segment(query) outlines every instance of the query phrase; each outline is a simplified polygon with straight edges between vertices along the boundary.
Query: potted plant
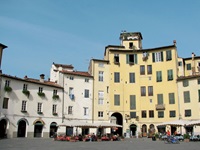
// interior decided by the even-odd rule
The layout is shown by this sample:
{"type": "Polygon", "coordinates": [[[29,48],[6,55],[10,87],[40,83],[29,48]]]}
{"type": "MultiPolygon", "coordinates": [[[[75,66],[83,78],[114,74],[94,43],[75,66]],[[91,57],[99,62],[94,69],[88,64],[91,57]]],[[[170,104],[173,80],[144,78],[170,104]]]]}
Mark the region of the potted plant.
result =
{"type": "Polygon", "coordinates": [[[30,93],[30,91],[24,89],[22,92],[24,94],[28,97],[29,97],[30,93]]]}
{"type": "Polygon", "coordinates": [[[41,92],[38,92],[38,96],[43,97],[45,97],[45,93],[41,92]]]}
{"type": "Polygon", "coordinates": [[[52,98],[55,100],[59,99],[59,95],[54,94],[52,98]]]}
{"type": "Polygon", "coordinates": [[[187,132],[185,135],[184,133],[184,140],[185,142],[189,142],[190,136],[187,132]]]}
{"type": "Polygon", "coordinates": [[[8,86],[5,86],[4,88],[5,92],[11,92],[12,90],[12,88],[8,86]]]}

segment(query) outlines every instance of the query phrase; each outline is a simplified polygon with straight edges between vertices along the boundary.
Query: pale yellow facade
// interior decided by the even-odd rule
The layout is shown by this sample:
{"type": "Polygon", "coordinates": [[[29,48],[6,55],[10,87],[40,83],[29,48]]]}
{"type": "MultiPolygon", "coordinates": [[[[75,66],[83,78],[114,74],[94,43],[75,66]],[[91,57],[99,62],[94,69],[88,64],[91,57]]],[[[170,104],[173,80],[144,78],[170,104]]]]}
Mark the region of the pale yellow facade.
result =
{"type": "MultiPolygon", "coordinates": [[[[179,119],[179,111],[178,94],[176,80],[178,75],[177,58],[177,52],[175,42],[173,45],[148,49],[142,49],[142,37],[141,33],[137,32],[135,33],[121,33],[120,35],[121,45],[110,45],[105,48],[104,56],[105,68],[104,78],[107,79],[103,84],[97,81],[98,79],[98,72],[99,70],[97,61],[91,60],[90,69],[94,78],[94,115],[98,113],[99,109],[101,109],[109,113],[103,118],[106,120],[111,121],[114,116],[116,119],[116,123],[124,126],[116,131],[122,135],[125,133],[131,136],[137,136],[141,132],[143,136],[147,136],[150,131],[157,130],[156,125],[162,122],[179,119]],[[102,88],[108,92],[103,97],[108,101],[104,108],[97,105],[98,101],[98,90],[102,88]]],[[[95,120],[99,118],[94,117],[95,120]]]]}

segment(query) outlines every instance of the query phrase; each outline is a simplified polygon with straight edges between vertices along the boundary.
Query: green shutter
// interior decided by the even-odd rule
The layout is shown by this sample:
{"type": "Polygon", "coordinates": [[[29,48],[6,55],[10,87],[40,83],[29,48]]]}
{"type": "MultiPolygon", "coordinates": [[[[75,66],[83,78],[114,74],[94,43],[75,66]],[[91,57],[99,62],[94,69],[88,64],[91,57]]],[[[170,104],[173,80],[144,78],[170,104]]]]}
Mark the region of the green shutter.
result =
{"type": "Polygon", "coordinates": [[[135,58],[134,63],[137,64],[137,54],[134,54],[135,58]]]}
{"type": "Polygon", "coordinates": [[[162,94],[158,94],[157,96],[158,104],[163,104],[163,95],[162,94]]]}
{"type": "Polygon", "coordinates": [[[152,53],[152,61],[155,62],[155,53],[152,53]]]}
{"type": "Polygon", "coordinates": [[[129,64],[129,54],[126,54],[126,64],[129,64]]]}
{"type": "Polygon", "coordinates": [[[169,93],[169,104],[175,104],[175,102],[174,93],[169,93]]]}
{"type": "Polygon", "coordinates": [[[136,100],[135,95],[130,95],[130,108],[131,110],[136,109],[136,100]]]}
{"type": "Polygon", "coordinates": [[[161,61],[163,61],[163,52],[161,52],[161,61]]]}
{"type": "Polygon", "coordinates": [[[199,96],[199,103],[200,101],[200,90],[198,90],[199,96]]]}

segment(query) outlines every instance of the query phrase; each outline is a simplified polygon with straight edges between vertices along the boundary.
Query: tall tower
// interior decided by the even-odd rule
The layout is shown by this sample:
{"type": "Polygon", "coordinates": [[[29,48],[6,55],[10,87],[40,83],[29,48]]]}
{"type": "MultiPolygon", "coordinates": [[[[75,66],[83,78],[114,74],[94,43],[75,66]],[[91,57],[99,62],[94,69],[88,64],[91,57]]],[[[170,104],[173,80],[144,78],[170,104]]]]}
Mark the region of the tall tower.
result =
{"type": "Polygon", "coordinates": [[[2,61],[3,49],[6,48],[8,47],[0,43],[0,71],[1,69],[1,63],[2,61]]]}
{"type": "Polygon", "coordinates": [[[125,49],[129,49],[138,50],[142,49],[142,38],[143,40],[142,35],[140,32],[128,32],[124,31],[120,33],[120,38],[122,47],[123,46],[125,46],[125,49]]]}

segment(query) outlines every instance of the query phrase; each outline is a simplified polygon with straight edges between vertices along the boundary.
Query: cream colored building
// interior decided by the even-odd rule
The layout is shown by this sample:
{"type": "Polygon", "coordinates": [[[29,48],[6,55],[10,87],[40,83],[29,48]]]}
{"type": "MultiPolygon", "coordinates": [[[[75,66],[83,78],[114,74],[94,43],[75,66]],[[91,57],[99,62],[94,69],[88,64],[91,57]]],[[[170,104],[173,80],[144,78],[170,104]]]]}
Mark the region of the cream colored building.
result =
{"type": "Polygon", "coordinates": [[[57,125],[62,122],[62,106],[63,88],[54,82],[51,82],[47,80],[44,80],[44,75],[42,74],[39,80],[30,78],[29,79],[26,75],[23,79],[18,77],[2,74],[0,76],[1,81],[0,110],[0,138],[4,138],[27,137],[31,138],[32,137],[41,137],[45,138],[52,137],[54,133],[57,129],[57,125]]]}
{"type": "MultiPolygon", "coordinates": [[[[181,70],[185,70],[183,72],[183,76],[179,76],[178,80],[177,81],[179,94],[180,108],[180,115],[182,119],[191,121],[196,120],[200,120],[200,69],[199,71],[200,63],[200,57],[192,53],[192,57],[179,59],[179,67],[181,70]]],[[[188,132],[192,134],[200,134],[200,127],[198,126],[189,126],[185,128],[187,130],[184,132],[188,132]]]]}
{"type": "MultiPolygon", "coordinates": [[[[177,76],[177,55],[176,44],[174,40],[173,45],[147,49],[142,49],[142,36],[140,32],[125,32],[120,34],[121,45],[109,45],[105,47],[104,60],[91,60],[90,71],[94,77],[94,115],[98,114],[100,108],[98,104],[99,98],[98,89],[104,91],[104,100],[108,102],[102,110],[106,115],[101,119],[107,120],[111,122],[115,117],[117,124],[123,125],[123,128],[119,128],[116,132],[121,135],[125,133],[127,137],[132,136],[138,136],[139,132],[144,136],[153,133],[156,128],[156,124],[166,121],[177,119],[179,118],[178,99],[177,86],[176,82],[177,76]],[[99,83],[99,74],[100,70],[104,72],[105,81],[99,83]],[[99,65],[104,67],[100,69],[99,65]]],[[[94,118],[98,120],[100,118],[94,118]]]]}

